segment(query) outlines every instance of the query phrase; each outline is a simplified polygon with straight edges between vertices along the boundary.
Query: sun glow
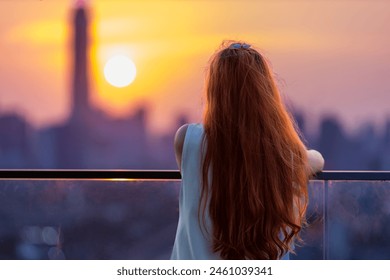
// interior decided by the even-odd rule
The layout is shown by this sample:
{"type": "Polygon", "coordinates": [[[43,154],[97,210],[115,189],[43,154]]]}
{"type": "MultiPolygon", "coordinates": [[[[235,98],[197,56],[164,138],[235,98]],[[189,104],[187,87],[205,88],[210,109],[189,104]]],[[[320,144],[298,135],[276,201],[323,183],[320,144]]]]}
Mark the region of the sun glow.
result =
{"type": "Polygon", "coordinates": [[[105,65],[104,70],[104,75],[107,82],[113,86],[121,88],[121,87],[125,87],[131,84],[134,80],[136,76],[136,67],[133,61],[127,57],[123,55],[117,55],[110,58],[105,65]]]}

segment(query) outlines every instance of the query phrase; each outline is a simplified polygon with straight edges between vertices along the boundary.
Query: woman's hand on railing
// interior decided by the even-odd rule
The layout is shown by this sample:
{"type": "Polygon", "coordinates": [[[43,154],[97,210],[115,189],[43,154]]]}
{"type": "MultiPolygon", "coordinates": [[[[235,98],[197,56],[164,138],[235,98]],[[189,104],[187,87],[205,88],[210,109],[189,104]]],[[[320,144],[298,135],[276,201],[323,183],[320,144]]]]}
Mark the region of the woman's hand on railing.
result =
{"type": "Polygon", "coordinates": [[[323,170],[325,161],[324,160],[323,156],[318,151],[314,150],[308,150],[307,153],[308,163],[309,171],[310,175],[315,174],[323,170]]]}

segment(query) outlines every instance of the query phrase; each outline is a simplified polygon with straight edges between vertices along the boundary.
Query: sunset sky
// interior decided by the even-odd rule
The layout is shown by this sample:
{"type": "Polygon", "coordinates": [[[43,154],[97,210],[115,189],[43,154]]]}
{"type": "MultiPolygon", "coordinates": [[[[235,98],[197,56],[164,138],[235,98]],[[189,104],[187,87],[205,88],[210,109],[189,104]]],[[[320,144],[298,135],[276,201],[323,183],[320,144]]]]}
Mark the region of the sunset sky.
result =
{"type": "MultiPolygon", "coordinates": [[[[278,78],[282,93],[288,101],[312,120],[312,127],[321,116],[332,114],[340,118],[345,126],[352,129],[369,121],[375,121],[378,125],[390,118],[390,1],[357,1],[348,0],[328,1],[314,0],[302,1],[263,0],[219,1],[113,0],[88,0],[91,36],[91,98],[94,105],[111,114],[118,116],[131,114],[136,106],[145,105],[150,109],[149,123],[151,131],[160,132],[171,127],[179,114],[187,114],[193,122],[201,121],[203,78],[209,57],[225,39],[243,40],[258,48],[269,59],[278,78]],[[109,58],[117,54],[125,55],[134,61],[137,68],[137,75],[133,83],[123,88],[115,88],[106,82],[103,75],[103,66],[109,58]]],[[[0,0],[0,113],[16,111],[26,117],[37,128],[65,120],[70,111],[71,70],[71,14],[77,0],[0,0]]]]}

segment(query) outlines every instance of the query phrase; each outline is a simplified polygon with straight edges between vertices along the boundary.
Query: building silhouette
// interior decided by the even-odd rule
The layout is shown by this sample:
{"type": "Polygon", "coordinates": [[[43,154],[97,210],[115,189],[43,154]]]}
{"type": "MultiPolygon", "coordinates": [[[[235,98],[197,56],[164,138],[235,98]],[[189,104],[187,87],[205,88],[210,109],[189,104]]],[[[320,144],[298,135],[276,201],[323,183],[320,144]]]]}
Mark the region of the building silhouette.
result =
{"type": "Polygon", "coordinates": [[[90,69],[88,52],[89,46],[89,31],[88,33],[89,24],[88,17],[85,5],[83,1],[78,1],[76,4],[76,8],[73,16],[73,43],[72,45],[74,54],[73,57],[73,66],[72,109],[71,118],[79,121],[85,119],[90,110],[89,97],[89,71],[90,69]]]}
{"type": "Polygon", "coordinates": [[[88,150],[90,149],[89,140],[92,116],[92,109],[90,105],[89,94],[90,63],[88,54],[89,48],[89,24],[88,13],[84,1],[77,1],[75,8],[72,12],[71,22],[73,27],[71,51],[72,61],[73,61],[72,76],[71,109],[69,119],[65,123],[51,129],[51,131],[54,135],[54,147],[52,151],[55,159],[55,164],[54,168],[88,168],[88,150]]]}
{"type": "Polygon", "coordinates": [[[36,165],[33,148],[33,138],[34,140],[33,130],[26,120],[22,117],[14,113],[9,113],[0,115],[0,168],[4,169],[17,168],[31,168],[36,165]]]}
{"type": "Polygon", "coordinates": [[[71,21],[73,26],[72,47],[71,52],[73,63],[71,102],[71,111],[68,121],[58,126],[50,128],[48,134],[54,141],[53,151],[54,155],[55,168],[135,168],[140,165],[147,166],[150,161],[148,145],[150,137],[147,132],[146,126],[147,108],[140,108],[134,113],[120,119],[111,117],[101,110],[93,106],[90,102],[89,82],[90,74],[89,45],[89,14],[84,1],[78,1],[72,15],[71,21]]]}

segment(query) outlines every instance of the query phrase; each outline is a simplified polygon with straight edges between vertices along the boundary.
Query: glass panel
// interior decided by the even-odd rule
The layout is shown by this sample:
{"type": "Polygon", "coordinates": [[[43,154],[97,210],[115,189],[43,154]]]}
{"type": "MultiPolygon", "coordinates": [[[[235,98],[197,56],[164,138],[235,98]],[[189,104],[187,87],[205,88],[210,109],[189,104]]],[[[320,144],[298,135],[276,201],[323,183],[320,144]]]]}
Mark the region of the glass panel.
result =
{"type": "Polygon", "coordinates": [[[329,181],[329,188],[328,222],[329,228],[329,259],[390,259],[390,182],[374,181],[375,182],[355,181],[344,182],[338,181],[329,181]]]}
{"type": "Polygon", "coordinates": [[[87,181],[39,181],[35,180],[15,181],[0,181],[0,259],[167,259],[170,255],[176,230],[178,215],[178,200],[179,182],[147,182],[87,181]]]}
{"type": "MultiPolygon", "coordinates": [[[[180,182],[155,181],[151,182],[131,181],[76,181],[66,180],[62,181],[20,180],[1,180],[0,185],[0,259],[168,259],[170,254],[175,235],[178,216],[178,197],[180,182]]],[[[322,211],[323,205],[323,181],[315,181],[309,185],[310,201],[308,214],[310,226],[303,232],[304,246],[296,248],[297,255],[291,257],[297,259],[321,259],[323,255],[322,250],[323,241],[322,237],[323,227],[322,211]]]]}
{"type": "MultiPolygon", "coordinates": [[[[1,180],[0,185],[0,259],[168,259],[174,239],[178,215],[178,197],[180,182],[156,181],[99,181],[89,180],[79,181],[1,180]]],[[[304,244],[296,247],[297,255],[292,255],[291,259],[323,259],[328,248],[328,259],[390,259],[390,182],[355,182],[328,181],[328,197],[325,201],[324,193],[326,181],[312,181],[309,186],[308,227],[301,232],[304,244]],[[327,218],[323,210],[327,200],[327,218]],[[327,235],[328,241],[324,240],[327,235]]]]}
{"type": "Polygon", "coordinates": [[[323,243],[324,221],[323,217],[324,197],[324,181],[311,181],[308,188],[309,192],[309,203],[307,212],[307,216],[308,226],[303,229],[301,235],[303,242],[301,245],[297,245],[295,249],[297,255],[290,255],[290,259],[298,259],[302,260],[315,259],[323,259],[324,255],[323,248],[323,243]]]}

